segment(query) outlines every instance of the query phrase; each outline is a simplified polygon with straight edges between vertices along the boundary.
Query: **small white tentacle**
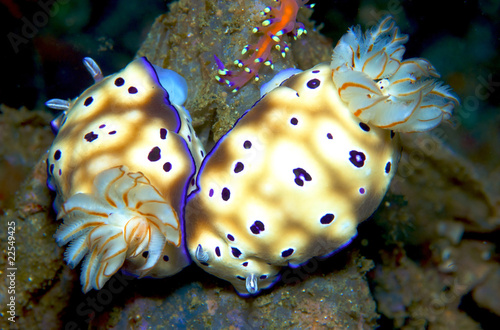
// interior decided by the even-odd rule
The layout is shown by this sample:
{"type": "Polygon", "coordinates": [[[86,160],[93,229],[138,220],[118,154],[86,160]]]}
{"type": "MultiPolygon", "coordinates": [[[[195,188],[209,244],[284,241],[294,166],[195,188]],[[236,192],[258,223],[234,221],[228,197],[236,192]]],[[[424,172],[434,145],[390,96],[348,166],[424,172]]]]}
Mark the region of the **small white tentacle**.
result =
{"type": "Polygon", "coordinates": [[[61,110],[65,111],[69,109],[70,105],[70,103],[68,100],[58,99],[52,99],[45,102],[45,104],[46,106],[52,109],[57,110],[61,110]]]}
{"type": "Polygon", "coordinates": [[[246,279],[246,287],[248,291],[250,294],[254,294],[257,293],[258,289],[258,285],[256,276],[254,275],[256,274],[250,274],[246,279]]]}
{"type": "Polygon", "coordinates": [[[95,84],[103,79],[103,75],[101,69],[93,59],[89,57],[85,57],[83,60],[83,64],[84,64],[87,70],[92,76],[94,80],[95,84]]]}
{"type": "Polygon", "coordinates": [[[204,262],[204,263],[208,262],[209,258],[209,257],[208,253],[204,251],[201,245],[202,244],[199,244],[196,249],[195,255],[198,261],[200,262],[204,262]]]}

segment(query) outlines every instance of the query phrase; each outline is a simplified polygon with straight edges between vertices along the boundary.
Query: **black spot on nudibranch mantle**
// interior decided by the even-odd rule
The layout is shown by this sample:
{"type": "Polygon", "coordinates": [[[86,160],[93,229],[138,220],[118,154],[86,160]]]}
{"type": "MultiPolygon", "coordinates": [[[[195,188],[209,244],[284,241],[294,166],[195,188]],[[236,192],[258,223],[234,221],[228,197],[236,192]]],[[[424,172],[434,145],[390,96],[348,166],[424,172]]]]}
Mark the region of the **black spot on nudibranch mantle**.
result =
{"type": "Polygon", "coordinates": [[[172,164],[170,162],[166,162],[163,166],[163,170],[166,172],[169,172],[172,168],[172,164]]]}
{"type": "Polygon", "coordinates": [[[315,78],[316,79],[312,79],[308,81],[306,85],[307,85],[308,88],[313,89],[314,89],[320,86],[320,80],[319,80],[315,78]]]}
{"type": "Polygon", "coordinates": [[[163,258],[164,261],[167,262],[169,261],[169,257],[166,255],[164,255],[163,258]]]}
{"type": "Polygon", "coordinates": [[[84,106],[88,106],[93,102],[93,98],[92,97],[88,97],[84,102],[84,106]]]}
{"type": "Polygon", "coordinates": [[[92,131],[92,132],[87,133],[84,137],[87,142],[91,142],[98,138],[98,135],[96,134],[92,131]]]}
{"type": "Polygon", "coordinates": [[[161,128],[160,131],[160,138],[164,140],[166,139],[167,134],[167,130],[165,128],[161,128]]]}
{"type": "Polygon", "coordinates": [[[323,224],[329,224],[333,221],[335,216],[333,214],[329,213],[326,214],[320,219],[320,223],[323,224]]]}
{"type": "Polygon", "coordinates": [[[61,151],[58,149],[54,154],[54,158],[56,161],[60,159],[61,155],[61,151]]]}
{"type": "Polygon", "coordinates": [[[353,165],[359,168],[363,166],[366,159],[366,157],[364,153],[357,151],[353,150],[349,152],[350,156],[349,160],[350,160],[353,165]]]}
{"type": "Polygon", "coordinates": [[[256,235],[265,230],[265,226],[264,225],[261,221],[257,220],[257,222],[256,220],[252,226],[250,226],[251,233],[256,234],[256,235]]]}
{"type": "Polygon", "coordinates": [[[224,187],[221,194],[222,199],[225,201],[229,200],[230,196],[230,190],[226,187],[224,187]]]}
{"type": "Polygon", "coordinates": [[[367,132],[370,131],[370,127],[366,124],[362,122],[360,122],[359,125],[361,129],[367,132]]]}
{"type": "Polygon", "coordinates": [[[232,246],[231,251],[234,257],[238,258],[240,257],[242,253],[239,249],[233,247],[232,246]]]}
{"type": "Polygon", "coordinates": [[[293,125],[297,125],[298,123],[298,119],[294,117],[292,119],[291,117],[290,123],[293,125]]]}
{"type": "Polygon", "coordinates": [[[144,251],[142,254],[143,257],[146,258],[147,258],[149,253],[147,252],[149,251],[144,251]]]}
{"type": "Polygon", "coordinates": [[[311,175],[305,170],[301,168],[292,169],[295,176],[295,180],[294,178],[295,183],[299,186],[303,186],[304,184],[304,180],[307,181],[311,181],[312,179],[311,175]]]}
{"type": "Polygon", "coordinates": [[[123,78],[120,77],[116,79],[114,83],[115,85],[119,87],[123,85],[124,85],[125,82],[123,78]]]}
{"type": "Polygon", "coordinates": [[[227,234],[227,238],[231,241],[234,241],[235,240],[233,236],[231,234],[227,234]]]}
{"type": "Polygon", "coordinates": [[[131,94],[136,94],[138,91],[136,87],[131,86],[130,88],[129,86],[128,93],[131,94]]]}
{"type": "Polygon", "coordinates": [[[252,143],[250,141],[246,140],[243,145],[244,148],[246,149],[250,149],[252,145],[252,143]]]}
{"type": "Polygon", "coordinates": [[[391,168],[391,162],[387,162],[386,166],[385,167],[385,173],[389,173],[391,168]]]}
{"type": "Polygon", "coordinates": [[[148,160],[152,162],[158,161],[161,157],[161,149],[157,146],[152,149],[151,150],[148,155],[148,160]]]}
{"type": "Polygon", "coordinates": [[[244,168],[244,167],[243,163],[239,162],[235,165],[234,169],[234,173],[238,173],[242,171],[244,168]]]}
{"type": "Polygon", "coordinates": [[[215,252],[218,257],[222,256],[221,255],[220,249],[218,246],[215,248],[215,252]]]}
{"type": "Polygon", "coordinates": [[[290,256],[294,253],[294,249],[290,248],[289,249],[282,251],[281,256],[285,258],[285,257],[289,257],[290,256]]]}

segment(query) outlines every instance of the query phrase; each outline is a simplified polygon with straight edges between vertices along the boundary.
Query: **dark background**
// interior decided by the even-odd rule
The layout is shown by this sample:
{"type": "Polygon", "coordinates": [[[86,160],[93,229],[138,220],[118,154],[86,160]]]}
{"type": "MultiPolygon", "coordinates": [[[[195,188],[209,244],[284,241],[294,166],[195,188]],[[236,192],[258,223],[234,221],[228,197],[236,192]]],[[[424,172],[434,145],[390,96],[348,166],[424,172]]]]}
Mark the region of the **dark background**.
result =
{"type": "MultiPolygon", "coordinates": [[[[94,57],[106,75],[121,69],[130,61],[146,36],[155,17],[168,11],[168,1],[154,0],[136,1],[114,0],[87,1],[65,0],[42,0],[41,3],[53,4],[53,16],[43,23],[43,15],[36,17],[42,19],[33,36],[19,41],[16,50],[12,43],[13,34],[23,37],[23,26],[28,33],[34,30],[26,30],[26,19],[33,23],[34,16],[43,9],[38,1],[32,0],[17,1],[1,0],[0,5],[2,75],[0,93],[0,102],[13,107],[41,108],[46,98],[73,98],[92,83],[91,76],[85,76],[81,61],[84,56],[94,57]]],[[[431,54],[430,60],[444,76],[457,72],[476,70],[498,71],[499,56],[498,51],[499,1],[356,1],[350,0],[324,1],[318,0],[313,17],[323,34],[336,41],[345,33],[347,27],[357,24],[372,25],[381,13],[392,13],[403,31],[411,36],[405,57],[421,56],[431,54]],[[448,49],[443,49],[443,40],[450,40],[448,49]]],[[[490,103],[498,104],[498,96],[488,99],[490,103]]],[[[460,86],[453,86],[461,94],[460,86]]]]}

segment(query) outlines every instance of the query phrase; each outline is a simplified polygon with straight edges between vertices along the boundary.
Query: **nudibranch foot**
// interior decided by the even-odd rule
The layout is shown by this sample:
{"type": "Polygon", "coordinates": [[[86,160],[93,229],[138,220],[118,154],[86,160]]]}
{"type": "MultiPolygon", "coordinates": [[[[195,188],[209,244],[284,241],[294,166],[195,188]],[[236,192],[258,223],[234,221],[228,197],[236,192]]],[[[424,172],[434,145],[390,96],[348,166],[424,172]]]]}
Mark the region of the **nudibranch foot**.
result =
{"type": "Polygon", "coordinates": [[[341,39],[335,48],[332,57],[333,80],[338,90],[339,96],[348,106],[352,113],[364,122],[386,129],[403,132],[412,132],[429,130],[440,124],[444,120],[449,120],[453,109],[459,105],[458,97],[451,92],[450,88],[437,81],[439,74],[429,61],[419,58],[402,59],[405,51],[403,44],[408,41],[408,36],[401,34],[392,17],[388,15],[375,27],[368,31],[363,35],[359,26],[351,28],[341,39]]]}
{"type": "Polygon", "coordinates": [[[295,39],[303,34],[308,33],[302,23],[296,21],[297,14],[300,7],[306,4],[309,0],[277,0],[279,6],[275,7],[267,7],[260,13],[264,16],[268,17],[262,22],[261,26],[253,28],[253,32],[262,34],[258,42],[253,45],[248,45],[244,47],[241,53],[248,56],[245,60],[238,60],[234,61],[234,65],[241,70],[228,70],[216,56],[215,61],[218,68],[216,79],[219,83],[223,84],[232,89],[232,92],[235,93],[251,80],[259,81],[259,77],[258,73],[263,64],[274,69],[271,51],[273,48],[279,51],[283,58],[289,50],[289,46],[283,38],[285,34],[292,34],[295,39]]]}

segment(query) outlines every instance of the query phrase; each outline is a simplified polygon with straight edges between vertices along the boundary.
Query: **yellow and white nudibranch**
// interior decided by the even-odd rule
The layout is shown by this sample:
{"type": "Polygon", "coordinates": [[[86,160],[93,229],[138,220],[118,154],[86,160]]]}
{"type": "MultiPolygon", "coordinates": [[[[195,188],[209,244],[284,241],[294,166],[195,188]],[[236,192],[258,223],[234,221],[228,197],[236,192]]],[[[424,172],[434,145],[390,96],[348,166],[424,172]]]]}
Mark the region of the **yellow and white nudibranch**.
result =
{"type": "Polygon", "coordinates": [[[241,295],[254,294],[276,282],[282,266],[297,266],[316,256],[327,256],[350,242],[357,233],[357,225],[369,217],[381,202],[396,171],[400,155],[399,137],[394,131],[420,131],[432,128],[451,115],[452,108],[459,102],[448,89],[435,81],[436,71],[428,61],[421,59],[401,61],[407,37],[401,35],[390,16],[363,37],[358,27],[350,30],[341,40],[334,51],[332,63],[323,63],[303,72],[287,71],[262,88],[263,97],[239,119],[233,128],[219,140],[203,161],[197,179],[198,188],[188,198],[186,209],[186,238],[189,252],[196,263],[208,272],[232,283],[241,295]]]}
{"type": "Polygon", "coordinates": [[[57,135],[48,153],[49,186],[57,192],[55,207],[58,213],[58,218],[64,221],[54,236],[60,246],[70,243],[65,252],[65,259],[72,269],[85,257],[82,265],[81,280],[84,292],[102,288],[108,279],[122,267],[125,271],[140,276],[163,277],[173,275],[190,263],[183,236],[183,210],[187,193],[195,187],[194,176],[204,156],[204,151],[191,125],[189,114],[182,105],[187,97],[187,85],[184,79],[175,72],[154,66],[143,57],[132,62],[122,71],[104,78],[99,67],[91,58],[85,58],[84,63],[96,82],[73,101],[55,99],[47,102],[47,106],[65,112],[52,123],[57,135]]]}
{"type": "Polygon", "coordinates": [[[453,108],[459,105],[458,98],[451,92],[449,87],[436,80],[440,76],[430,62],[421,58],[413,58],[402,60],[405,49],[403,45],[408,40],[408,36],[400,33],[392,17],[387,15],[379,24],[363,36],[359,26],[351,28],[340,40],[333,51],[331,66],[333,70],[333,80],[341,100],[345,102],[352,113],[362,121],[384,128],[402,132],[417,132],[432,129],[451,116],[453,108]]]}

